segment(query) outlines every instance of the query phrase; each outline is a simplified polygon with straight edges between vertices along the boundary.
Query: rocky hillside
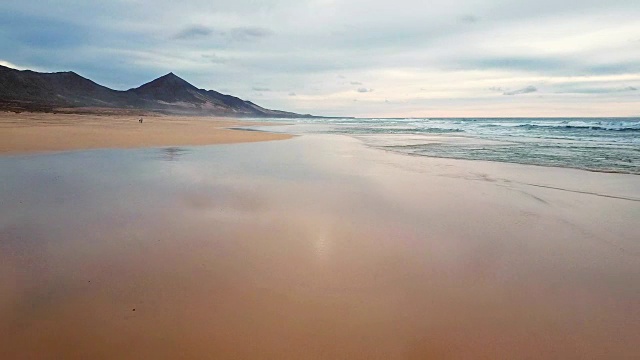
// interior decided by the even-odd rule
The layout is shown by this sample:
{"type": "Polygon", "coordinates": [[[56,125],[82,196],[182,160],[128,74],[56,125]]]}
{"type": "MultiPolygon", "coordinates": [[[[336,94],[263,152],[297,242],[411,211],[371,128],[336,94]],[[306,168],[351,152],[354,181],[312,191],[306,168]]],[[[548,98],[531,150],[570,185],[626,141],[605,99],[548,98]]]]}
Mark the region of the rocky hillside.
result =
{"type": "Polygon", "coordinates": [[[0,108],[5,110],[54,111],[62,108],[73,111],[93,111],[123,109],[186,115],[205,115],[259,117],[292,117],[309,116],[264,108],[245,100],[211,90],[199,89],[172,73],[163,76],[139,87],[124,91],[113,90],[98,84],[73,72],[41,73],[28,70],[22,71],[0,66],[0,108]]]}

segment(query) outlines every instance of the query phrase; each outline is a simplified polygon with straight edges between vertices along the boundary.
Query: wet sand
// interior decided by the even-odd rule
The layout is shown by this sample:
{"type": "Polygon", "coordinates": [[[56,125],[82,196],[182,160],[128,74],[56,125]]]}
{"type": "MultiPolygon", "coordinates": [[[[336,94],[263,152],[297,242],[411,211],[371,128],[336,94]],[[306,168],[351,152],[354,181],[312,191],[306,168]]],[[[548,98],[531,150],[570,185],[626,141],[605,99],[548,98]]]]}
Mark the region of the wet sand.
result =
{"type": "Polygon", "coordinates": [[[288,139],[288,135],[263,132],[251,132],[228,128],[240,125],[245,126],[249,123],[219,118],[204,118],[154,115],[155,116],[143,116],[143,123],[138,122],[140,117],[117,115],[81,115],[67,114],[19,113],[0,112],[0,154],[10,154],[30,152],[40,152],[103,148],[129,148],[220,144],[288,139]]]}
{"type": "Polygon", "coordinates": [[[411,157],[367,148],[354,139],[328,135],[307,135],[284,141],[217,146],[95,151],[0,157],[0,356],[4,359],[178,359],[440,359],[570,359],[603,358],[628,359],[636,357],[640,331],[640,229],[640,182],[636,176],[496,163],[411,157]]]}

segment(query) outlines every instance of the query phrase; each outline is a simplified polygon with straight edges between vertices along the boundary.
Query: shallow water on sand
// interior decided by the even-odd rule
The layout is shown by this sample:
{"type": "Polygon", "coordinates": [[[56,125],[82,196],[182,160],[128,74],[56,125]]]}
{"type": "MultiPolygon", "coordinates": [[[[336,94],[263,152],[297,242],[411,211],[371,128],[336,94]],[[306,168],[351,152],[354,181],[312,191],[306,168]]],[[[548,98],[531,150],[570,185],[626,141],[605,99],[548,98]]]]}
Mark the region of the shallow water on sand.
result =
{"type": "Polygon", "coordinates": [[[551,169],[540,177],[572,183],[574,178],[593,188],[578,188],[592,194],[522,185],[546,169],[504,164],[481,164],[439,159],[417,159],[366,148],[353,139],[324,135],[277,142],[200,147],[128,150],[103,150],[0,158],[0,358],[121,358],[292,358],[610,358],[633,358],[640,335],[640,247],[636,225],[640,214],[639,187],[633,176],[551,169]]]}

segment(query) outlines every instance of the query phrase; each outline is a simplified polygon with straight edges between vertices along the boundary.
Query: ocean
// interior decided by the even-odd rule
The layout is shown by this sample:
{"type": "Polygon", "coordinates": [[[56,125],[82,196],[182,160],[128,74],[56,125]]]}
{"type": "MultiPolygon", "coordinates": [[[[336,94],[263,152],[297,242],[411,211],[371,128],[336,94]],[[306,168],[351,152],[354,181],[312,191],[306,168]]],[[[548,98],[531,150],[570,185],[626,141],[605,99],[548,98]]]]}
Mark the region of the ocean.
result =
{"type": "Polygon", "coordinates": [[[345,134],[359,139],[369,146],[410,155],[475,160],[481,160],[582,169],[592,171],[640,174],[640,118],[356,118],[339,118],[327,119],[314,118],[310,119],[281,119],[276,121],[295,122],[301,132],[345,134]]]}

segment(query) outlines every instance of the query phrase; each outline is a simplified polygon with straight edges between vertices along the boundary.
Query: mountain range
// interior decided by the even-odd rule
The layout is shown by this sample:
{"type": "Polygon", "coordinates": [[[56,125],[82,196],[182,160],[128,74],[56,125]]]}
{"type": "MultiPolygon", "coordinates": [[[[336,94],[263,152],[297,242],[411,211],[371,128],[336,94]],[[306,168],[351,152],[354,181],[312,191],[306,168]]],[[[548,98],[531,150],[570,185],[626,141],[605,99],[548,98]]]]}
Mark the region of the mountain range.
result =
{"type": "Polygon", "coordinates": [[[245,117],[308,117],[312,115],[302,115],[283,111],[266,109],[248,101],[212,90],[199,89],[173,73],[169,73],[139,87],[124,91],[114,90],[96,83],[73,72],[42,73],[29,70],[17,70],[0,65],[0,110],[19,111],[78,112],[126,111],[153,112],[180,115],[207,115],[245,117]]]}

